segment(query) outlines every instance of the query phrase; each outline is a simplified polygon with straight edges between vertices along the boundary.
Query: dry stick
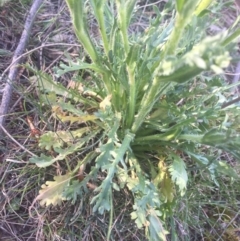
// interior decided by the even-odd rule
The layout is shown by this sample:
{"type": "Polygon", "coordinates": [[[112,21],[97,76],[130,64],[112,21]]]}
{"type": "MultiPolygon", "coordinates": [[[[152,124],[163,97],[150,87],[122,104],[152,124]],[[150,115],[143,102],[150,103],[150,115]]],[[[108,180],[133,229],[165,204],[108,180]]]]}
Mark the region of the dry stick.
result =
{"type": "Polygon", "coordinates": [[[235,103],[240,102],[240,96],[230,101],[223,103],[221,107],[222,109],[227,107],[235,103]]]}
{"type": "Polygon", "coordinates": [[[12,82],[16,79],[18,74],[18,70],[17,66],[21,63],[22,58],[19,58],[19,57],[24,51],[28,41],[32,26],[38,10],[43,1],[44,0],[34,0],[24,25],[24,29],[18,45],[14,53],[12,61],[12,62],[16,63],[12,67],[9,72],[8,77],[5,88],[3,93],[2,100],[0,108],[0,134],[2,134],[2,130],[3,131],[1,127],[4,126],[5,118],[9,108],[9,104],[12,96],[13,88],[12,82]],[[16,61],[16,60],[18,57],[18,61],[16,61]]]}
{"type": "MultiPolygon", "coordinates": [[[[240,73],[240,62],[238,62],[235,72],[233,81],[231,82],[234,84],[235,84],[239,81],[240,73]]],[[[230,101],[223,103],[221,107],[222,109],[231,105],[240,101],[240,96],[230,101]]],[[[236,88],[237,91],[235,92],[238,92],[238,87],[239,86],[233,88],[233,92],[236,88]]]]}

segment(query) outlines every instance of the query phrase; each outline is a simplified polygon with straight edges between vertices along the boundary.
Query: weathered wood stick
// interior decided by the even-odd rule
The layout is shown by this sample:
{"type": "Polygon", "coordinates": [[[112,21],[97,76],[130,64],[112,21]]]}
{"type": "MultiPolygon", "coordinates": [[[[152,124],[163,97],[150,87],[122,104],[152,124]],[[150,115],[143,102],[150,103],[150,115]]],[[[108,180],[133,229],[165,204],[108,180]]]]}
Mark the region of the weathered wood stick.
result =
{"type": "Polygon", "coordinates": [[[12,97],[13,88],[13,84],[16,79],[18,75],[18,66],[21,62],[23,58],[19,58],[23,53],[26,47],[32,27],[34,21],[38,10],[43,1],[44,0],[34,0],[28,15],[25,22],[23,31],[18,45],[14,53],[12,61],[13,66],[10,68],[9,72],[4,89],[2,97],[0,108],[0,137],[3,133],[2,129],[1,127],[4,126],[5,120],[7,114],[9,109],[9,105],[12,97]]]}

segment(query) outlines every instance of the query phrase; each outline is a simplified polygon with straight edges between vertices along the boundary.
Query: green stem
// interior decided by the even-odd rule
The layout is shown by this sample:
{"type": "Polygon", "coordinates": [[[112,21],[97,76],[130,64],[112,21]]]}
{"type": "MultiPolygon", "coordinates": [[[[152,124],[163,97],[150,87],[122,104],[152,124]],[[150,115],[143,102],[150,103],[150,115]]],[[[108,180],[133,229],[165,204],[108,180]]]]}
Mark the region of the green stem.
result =
{"type": "Polygon", "coordinates": [[[73,175],[78,172],[80,167],[84,164],[86,164],[91,161],[97,157],[98,153],[94,151],[93,151],[89,153],[88,153],[82,161],[79,161],[77,165],[72,172],[72,176],[73,175]]]}
{"type": "Polygon", "coordinates": [[[104,84],[105,88],[107,91],[107,95],[113,94],[112,93],[112,88],[110,80],[111,80],[110,75],[109,73],[104,73],[102,76],[102,77],[104,84]]]}
{"type": "Polygon", "coordinates": [[[224,47],[231,43],[237,38],[239,37],[240,33],[240,29],[238,29],[234,32],[223,41],[221,45],[224,47]]]}
{"type": "Polygon", "coordinates": [[[162,84],[160,82],[157,76],[156,75],[151,86],[148,92],[143,96],[141,107],[136,117],[132,126],[131,131],[135,134],[145,120],[146,116],[149,114],[153,107],[155,103],[158,99],[157,97],[170,85],[170,82],[162,84]]]}
{"type": "Polygon", "coordinates": [[[177,14],[176,19],[175,25],[171,34],[168,41],[167,41],[165,49],[162,54],[162,58],[169,55],[173,55],[177,47],[182,35],[183,31],[185,27],[186,22],[186,18],[185,18],[179,14],[177,14]]]}
{"type": "Polygon", "coordinates": [[[133,14],[134,7],[137,1],[135,0],[126,0],[128,1],[117,0],[116,3],[117,8],[118,12],[118,18],[119,28],[121,31],[122,38],[124,47],[125,55],[126,58],[128,55],[129,50],[128,31],[128,27],[130,23],[131,18],[133,14]]]}
{"type": "Polygon", "coordinates": [[[187,0],[185,1],[184,1],[183,5],[180,10],[179,8],[176,17],[175,25],[173,30],[168,41],[167,41],[165,50],[163,52],[162,57],[164,57],[168,55],[173,55],[175,52],[177,48],[185,27],[189,22],[194,15],[194,11],[195,11],[197,4],[198,6],[198,2],[197,0],[193,1],[191,0],[187,0]]]}
{"type": "Polygon", "coordinates": [[[110,205],[111,205],[110,209],[109,218],[109,222],[107,236],[107,241],[111,240],[110,239],[111,232],[112,228],[113,218],[113,204],[112,195],[112,191],[110,191],[110,205]]]}
{"type": "Polygon", "coordinates": [[[185,140],[189,141],[198,142],[200,143],[204,135],[189,134],[181,134],[183,135],[179,135],[178,138],[180,140],[185,140]]]}
{"type": "Polygon", "coordinates": [[[129,43],[128,38],[127,29],[128,28],[124,27],[120,30],[122,30],[121,33],[123,40],[124,47],[125,53],[125,57],[127,57],[129,50],[129,43]]]}
{"type": "Polygon", "coordinates": [[[128,114],[126,123],[128,128],[130,128],[133,122],[135,113],[136,99],[136,89],[135,78],[134,67],[131,67],[127,66],[127,69],[129,80],[130,89],[129,104],[128,114]]]}
{"type": "Polygon", "coordinates": [[[107,57],[109,53],[109,47],[108,38],[106,33],[106,29],[104,19],[104,12],[105,4],[106,0],[100,0],[102,1],[96,0],[92,0],[91,2],[94,10],[95,16],[98,22],[100,31],[102,37],[104,50],[107,57]]]}
{"type": "Polygon", "coordinates": [[[105,30],[106,28],[105,29],[104,18],[103,11],[101,11],[99,15],[99,22],[100,32],[102,37],[104,49],[106,56],[110,55],[109,54],[109,47],[108,38],[105,30]]]}
{"type": "Polygon", "coordinates": [[[87,52],[94,63],[99,63],[98,59],[98,55],[96,50],[89,36],[87,29],[85,16],[84,9],[84,1],[74,0],[66,0],[66,2],[69,8],[71,16],[73,20],[73,24],[74,26],[75,32],[79,40],[82,44],[84,48],[87,52]]]}

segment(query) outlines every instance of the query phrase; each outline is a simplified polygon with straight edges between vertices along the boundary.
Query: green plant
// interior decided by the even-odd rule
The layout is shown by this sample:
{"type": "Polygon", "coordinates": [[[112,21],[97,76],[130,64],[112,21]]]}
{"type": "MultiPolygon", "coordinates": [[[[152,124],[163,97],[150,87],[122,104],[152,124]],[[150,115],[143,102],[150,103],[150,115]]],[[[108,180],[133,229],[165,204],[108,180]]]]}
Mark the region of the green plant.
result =
{"type": "MultiPolygon", "coordinates": [[[[200,1],[180,0],[176,1],[176,14],[165,26],[160,25],[168,10],[160,12],[155,8],[156,16],[147,30],[140,36],[129,36],[128,29],[136,8],[136,0],[99,1],[95,0],[86,1],[66,0],[71,14],[76,35],[90,58],[91,63],[69,61],[69,65],[63,64],[55,70],[59,77],[71,71],[79,71],[72,81],[71,89],[54,82],[49,75],[35,72],[38,79],[38,87],[41,92],[40,101],[51,105],[54,118],[58,121],[68,124],[68,130],[48,131],[39,138],[39,145],[46,153],[29,159],[39,167],[47,167],[58,161],[65,161],[68,169],[64,175],[55,177],[53,182],[46,182],[37,198],[43,204],[57,204],[64,200],[70,200],[74,202],[86,192],[92,190],[95,195],[92,199],[93,211],[102,214],[106,211],[110,211],[110,220],[112,220],[113,205],[112,198],[113,193],[126,186],[132,192],[134,203],[131,215],[138,228],[145,228],[146,237],[150,240],[166,240],[165,222],[173,213],[177,196],[183,196],[187,188],[188,176],[187,169],[188,159],[193,160],[198,168],[205,169],[217,185],[217,176],[222,173],[233,178],[237,178],[235,171],[221,159],[221,152],[216,153],[217,149],[231,153],[236,159],[240,159],[240,137],[237,133],[238,129],[229,118],[239,106],[230,106],[227,110],[220,108],[225,99],[222,93],[231,87],[224,85],[218,77],[210,78],[200,73],[212,71],[218,74],[222,73],[222,69],[228,66],[230,58],[225,47],[239,35],[239,31],[234,28],[216,36],[203,38],[204,34],[196,32],[200,16],[211,1],[200,1]],[[101,36],[102,48],[98,48],[90,38],[86,16],[91,8],[98,23],[101,36]],[[82,74],[85,69],[91,77],[91,81],[84,79],[82,74]]],[[[108,240],[110,239],[111,221],[109,227],[108,240]]]]}

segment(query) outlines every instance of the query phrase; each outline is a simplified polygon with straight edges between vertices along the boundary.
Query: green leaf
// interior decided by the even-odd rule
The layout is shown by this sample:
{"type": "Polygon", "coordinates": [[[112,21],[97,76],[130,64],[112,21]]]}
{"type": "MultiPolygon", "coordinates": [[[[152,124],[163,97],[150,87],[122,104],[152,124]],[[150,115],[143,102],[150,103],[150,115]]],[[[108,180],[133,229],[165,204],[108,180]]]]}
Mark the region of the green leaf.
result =
{"type": "Polygon", "coordinates": [[[222,43],[222,46],[226,46],[234,41],[239,37],[240,33],[240,29],[239,28],[236,30],[231,34],[227,37],[225,39],[222,43]]]}
{"type": "Polygon", "coordinates": [[[46,156],[42,154],[41,155],[40,157],[34,157],[30,158],[30,162],[35,163],[39,167],[46,167],[51,165],[55,162],[58,161],[63,160],[69,155],[76,152],[77,151],[86,143],[94,137],[98,132],[99,131],[95,131],[87,136],[78,140],[78,142],[67,147],[63,149],[59,147],[55,147],[54,150],[56,152],[59,154],[54,158],[46,156]]]}
{"type": "Polygon", "coordinates": [[[184,195],[185,192],[187,187],[188,176],[185,168],[186,168],[184,161],[178,156],[172,153],[169,155],[173,161],[174,162],[170,165],[169,170],[172,179],[176,184],[179,188],[181,195],[184,195]]]}
{"type": "Polygon", "coordinates": [[[217,129],[213,129],[209,131],[203,136],[202,141],[202,143],[212,145],[225,144],[229,141],[227,134],[219,131],[217,129]]]}
{"type": "Polygon", "coordinates": [[[170,177],[169,172],[166,165],[165,164],[165,159],[163,158],[159,158],[160,160],[158,164],[158,172],[156,176],[154,177],[153,182],[157,188],[159,188],[160,197],[161,196],[163,196],[162,200],[165,202],[172,202],[175,194],[174,185],[170,177]]]}
{"type": "Polygon", "coordinates": [[[152,141],[171,141],[177,139],[177,138],[181,133],[181,128],[175,128],[177,129],[172,129],[164,133],[160,134],[153,135],[141,137],[137,137],[135,140],[135,143],[138,143],[152,141]]]}
{"type": "MultiPolygon", "coordinates": [[[[125,166],[123,159],[130,147],[130,144],[134,136],[132,133],[127,132],[121,144],[113,141],[117,138],[113,136],[113,139],[109,139],[107,143],[101,148],[103,151],[96,160],[96,166],[100,167],[104,170],[107,170],[107,177],[103,180],[101,184],[95,191],[99,193],[92,199],[91,204],[95,203],[93,210],[94,212],[97,211],[102,214],[105,210],[109,211],[111,206],[112,190],[113,186],[112,181],[114,174],[118,171],[117,166],[119,162],[125,166]]],[[[110,135],[115,135],[111,129],[110,135]]],[[[115,127],[119,126],[118,120],[117,122],[115,127]]]]}
{"type": "Polygon", "coordinates": [[[64,199],[65,200],[71,200],[73,204],[76,202],[78,197],[80,196],[80,199],[83,194],[82,186],[84,186],[77,180],[75,180],[73,181],[66,186],[63,191],[62,196],[64,199]]]}
{"type": "Polygon", "coordinates": [[[162,221],[160,219],[157,214],[155,210],[151,209],[149,211],[148,220],[150,225],[147,227],[149,234],[149,240],[152,241],[165,241],[167,240],[166,235],[168,233],[163,227],[162,221]]]}
{"type": "Polygon", "coordinates": [[[41,154],[40,157],[36,156],[37,157],[32,157],[29,159],[30,163],[34,163],[39,167],[46,167],[51,165],[55,162],[52,160],[55,160],[51,157],[47,156],[43,154],[41,154]]]}
{"type": "Polygon", "coordinates": [[[44,148],[47,150],[51,150],[51,148],[58,148],[63,147],[64,143],[68,145],[72,144],[75,139],[75,138],[80,137],[90,131],[88,127],[85,127],[74,131],[62,131],[52,132],[50,131],[42,135],[39,140],[39,147],[44,148]]]}
{"type": "Polygon", "coordinates": [[[185,152],[188,154],[196,161],[197,161],[198,164],[200,164],[200,166],[206,166],[210,163],[209,162],[208,158],[205,157],[201,155],[194,153],[187,151],[189,152],[185,152]]]}
{"type": "Polygon", "coordinates": [[[59,77],[66,73],[73,71],[75,71],[83,69],[91,69],[101,74],[106,72],[106,70],[102,68],[95,64],[90,64],[81,62],[73,63],[75,62],[70,62],[69,65],[68,65],[61,63],[60,66],[55,68],[55,71],[57,75],[57,77],[59,77]]]}
{"type": "Polygon", "coordinates": [[[225,161],[216,161],[218,160],[214,161],[213,163],[215,166],[217,172],[230,177],[235,179],[239,179],[240,178],[238,174],[236,173],[235,169],[234,169],[225,161]]]}
{"type": "Polygon", "coordinates": [[[54,181],[48,181],[40,187],[42,187],[43,188],[39,191],[39,195],[36,198],[36,200],[41,200],[40,203],[40,205],[44,206],[46,203],[46,206],[49,206],[51,204],[55,206],[56,205],[61,204],[62,201],[65,200],[62,195],[63,191],[68,185],[70,181],[71,177],[71,173],[68,173],[68,174],[60,176],[54,176],[54,181]]]}
{"type": "Polygon", "coordinates": [[[98,62],[99,57],[95,47],[89,35],[89,33],[87,27],[87,22],[85,10],[85,1],[71,0],[66,0],[66,2],[70,11],[75,31],[76,34],[79,40],[82,44],[89,55],[93,61],[94,62],[98,62]]]}
{"type": "MultiPolygon", "coordinates": [[[[68,97],[68,98],[78,102],[82,102],[83,103],[97,106],[95,102],[84,97],[78,93],[77,94],[69,89],[65,88],[62,84],[54,82],[51,76],[46,73],[42,72],[35,71],[34,69],[30,69],[34,72],[35,75],[29,79],[34,83],[37,82],[38,89],[41,91],[45,94],[54,92],[57,95],[59,95],[65,98],[68,97]]],[[[41,99],[47,99],[43,102],[47,102],[48,105],[49,103],[49,102],[46,95],[41,99]]]]}
{"type": "Polygon", "coordinates": [[[195,13],[197,16],[201,14],[203,11],[207,9],[214,0],[201,0],[197,7],[195,11],[195,13]]]}

